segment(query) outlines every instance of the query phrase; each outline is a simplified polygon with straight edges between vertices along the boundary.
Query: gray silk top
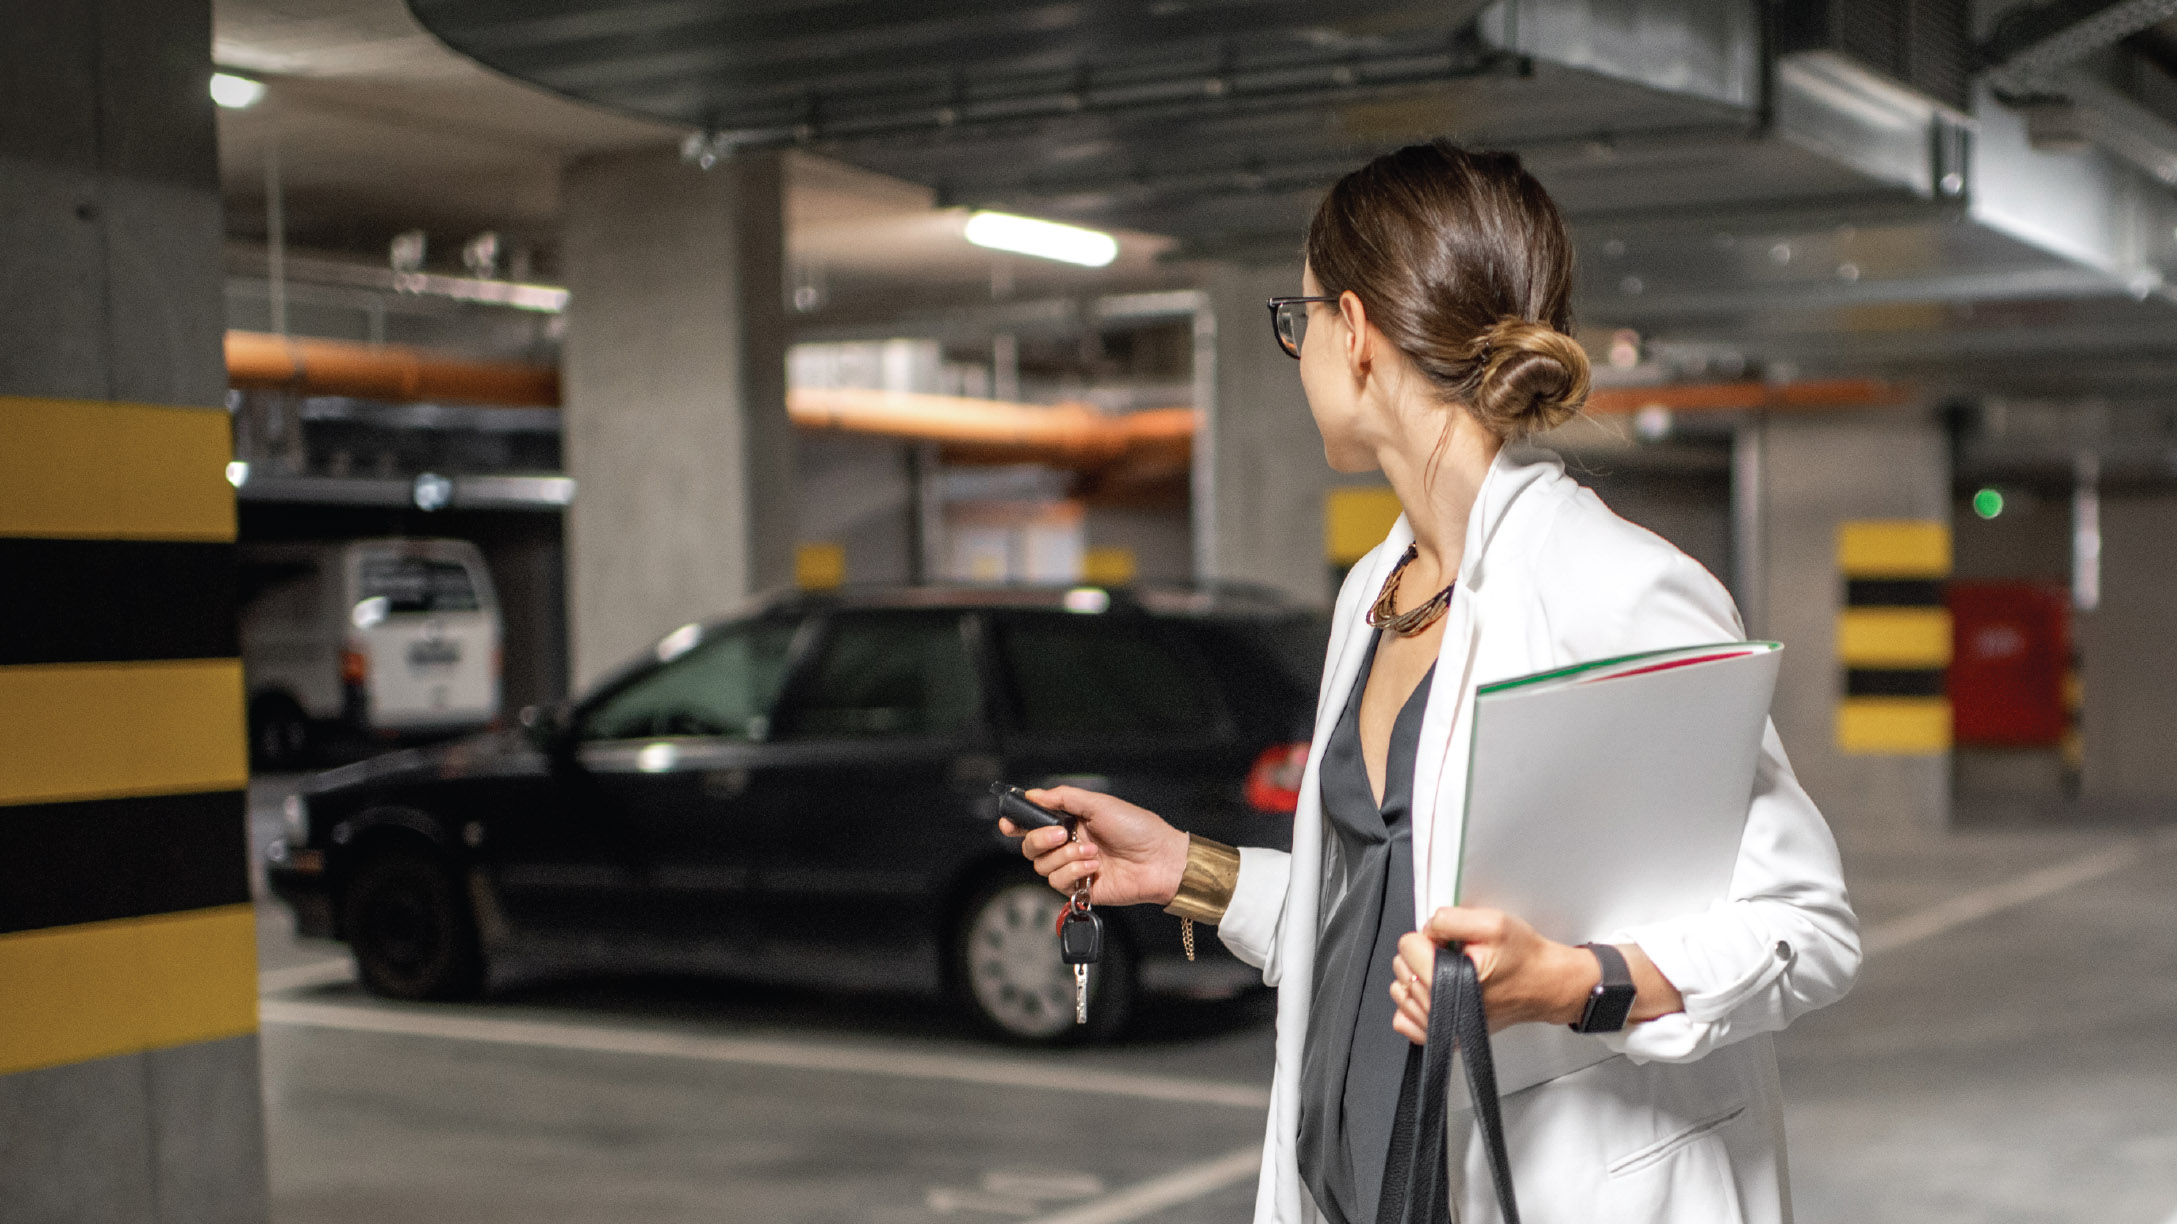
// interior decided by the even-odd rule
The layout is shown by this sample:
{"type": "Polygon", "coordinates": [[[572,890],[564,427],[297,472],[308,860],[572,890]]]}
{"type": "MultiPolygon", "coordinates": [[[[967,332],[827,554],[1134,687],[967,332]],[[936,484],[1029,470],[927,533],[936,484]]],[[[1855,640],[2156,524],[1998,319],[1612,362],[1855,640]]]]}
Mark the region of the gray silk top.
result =
{"type": "Polygon", "coordinates": [[[1379,808],[1365,768],[1359,737],[1359,711],[1381,636],[1377,631],[1339,722],[1327,743],[1320,776],[1327,830],[1322,905],[1323,923],[1315,965],[1311,1021],[1303,1047],[1301,1109],[1297,1154],[1300,1173],[1330,1224],[1374,1224],[1410,1042],[1392,1028],[1395,1007],[1389,993],[1398,939],[1412,929],[1411,801],[1420,726],[1433,680],[1433,665],[1397,715],[1390,739],[1383,801],[1379,808]]]}

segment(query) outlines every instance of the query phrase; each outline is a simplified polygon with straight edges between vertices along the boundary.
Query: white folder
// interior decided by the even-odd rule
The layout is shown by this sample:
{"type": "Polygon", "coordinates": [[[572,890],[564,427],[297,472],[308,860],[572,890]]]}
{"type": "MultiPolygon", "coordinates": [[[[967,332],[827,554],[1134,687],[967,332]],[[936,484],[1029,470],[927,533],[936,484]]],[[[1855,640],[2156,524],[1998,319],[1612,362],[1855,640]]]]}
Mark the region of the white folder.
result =
{"type": "MultiPolygon", "coordinates": [[[[1456,895],[1460,905],[1495,907],[1525,919],[1548,938],[1571,944],[1599,940],[1628,926],[1699,912],[1726,899],[1744,828],[1781,650],[1775,642],[1736,642],[1626,656],[1492,683],[1478,689],[1471,726],[1473,741],[1456,895]]],[[[1509,1093],[1610,1058],[1601,1040],[1554,1025],[1522,1024],[1497,1034],[1493,1042],[1500,1092],[1509,1093]]]]}

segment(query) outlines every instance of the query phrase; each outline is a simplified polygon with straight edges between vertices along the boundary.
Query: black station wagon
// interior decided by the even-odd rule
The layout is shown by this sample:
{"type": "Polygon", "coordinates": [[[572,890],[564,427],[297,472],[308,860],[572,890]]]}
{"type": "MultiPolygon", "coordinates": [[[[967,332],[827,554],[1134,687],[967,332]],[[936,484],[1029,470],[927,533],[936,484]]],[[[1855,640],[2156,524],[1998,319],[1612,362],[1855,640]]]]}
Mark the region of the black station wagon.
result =
{"type": "Polygon", "coordinates": [[[520,949],[611,964],[881,990],[950,991],[991,1032],[1021,1041],[1116,1033],[1143,991],[1213,997],[1241,992],[1260,979],[1208,936],[1183,960],[1178,920],[1144,906],[1110,912],[1104,960],[1091,976],[1090,1026],[1073,1025],[1072,974],[1058,959],[1053,928],[1062,903],[997,831],[990,783],[1077,784],[1117,793],[1221,842],[1287,846],[1326,631],[1322,620],[1253,590],[1076,589],[906,588],[781,596],[739,616],[680,629],[576,702],[524,711],[522,728],[401,752],[315,775],[287,805],[285,839],[272,847],[268,876],[305,933],[347,940],[367,988],[402,999],[457,999],[480,992],[491,956],[520,949]]]}

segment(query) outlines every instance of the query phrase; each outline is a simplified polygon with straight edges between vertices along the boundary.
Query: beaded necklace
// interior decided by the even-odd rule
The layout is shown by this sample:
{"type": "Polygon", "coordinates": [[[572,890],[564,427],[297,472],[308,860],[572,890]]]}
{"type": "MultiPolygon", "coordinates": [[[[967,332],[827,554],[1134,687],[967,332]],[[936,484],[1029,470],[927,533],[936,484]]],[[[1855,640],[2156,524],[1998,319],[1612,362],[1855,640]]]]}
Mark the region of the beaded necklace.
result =
{"type": "Polygon", "coordinates": [[[1418,605],[1403,613],[1395,613],[1395,597],[1403,571],[1418,555],[1417,546],[1410,545],[1387,578],[1381,591],[1366,615],[1366,621],[1372,627],[1388,628],[1404,637],[1413,637],[1426,629],[1444,614],[1456,584],[1455,580],[1418,605]]]}

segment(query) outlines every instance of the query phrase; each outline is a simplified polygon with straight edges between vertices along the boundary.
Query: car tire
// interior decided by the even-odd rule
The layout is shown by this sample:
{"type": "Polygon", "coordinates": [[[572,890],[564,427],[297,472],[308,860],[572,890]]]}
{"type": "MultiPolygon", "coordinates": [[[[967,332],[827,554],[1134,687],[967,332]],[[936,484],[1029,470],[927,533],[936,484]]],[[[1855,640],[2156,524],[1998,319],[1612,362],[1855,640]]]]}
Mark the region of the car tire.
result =
{"type": "Polygon", "coordinates": [[[283,693],[269,693],[257,697],[249,706],[248,723],[252,763],[259,769],[270,771],[292,770],[307,762],[311,746],[310,724],[304,712],[295,700],[283,693]]]}
{"type": "Polygon", "coordinates": [[[1075,1024],[1073,970],[1060,961],[1053,927],[1066,901],[1039,878],[1007,874],[977,888],[962,911],[952,939],[953,979],[964,1006],[981,1028],[999,1039],[1020,1044],[1048,1045],[1111,1039],[1122,1031],[1132,1012],[1138,989],[1132,951],[1115,923],[1106,922],[1102,960],[1091,968],[1088,1023],[1075,1024]]]}
{"type": "Polygon", "coordinates": [[[395,999],[448,1001],[472,998],[481,992],[486,972],[473,912],[457,878],[441,862],[421,854],[394,852],[375,855],[360,864],[344,894],[343,925],[362,983],[375,994],[395,999]]]}

